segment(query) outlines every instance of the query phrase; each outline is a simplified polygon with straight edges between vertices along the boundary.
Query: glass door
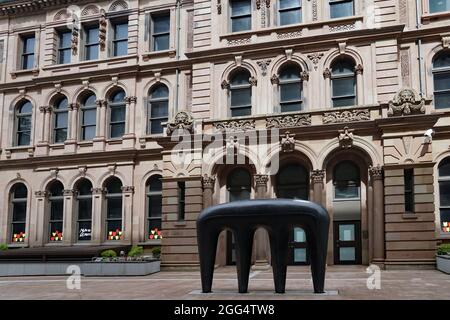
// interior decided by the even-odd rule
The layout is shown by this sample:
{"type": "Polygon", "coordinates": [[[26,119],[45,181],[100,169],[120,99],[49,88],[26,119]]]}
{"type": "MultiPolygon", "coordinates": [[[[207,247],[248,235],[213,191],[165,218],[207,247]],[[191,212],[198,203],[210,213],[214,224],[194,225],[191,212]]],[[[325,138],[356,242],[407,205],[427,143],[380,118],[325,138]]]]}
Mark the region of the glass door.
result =
{"type": "Polygon", "coordinates": [[[360,225],[360,221],[346,221],[344,222],[335,222],[334,227],[334,260],[335,264],[361,264],[361,246],[360,225]]]}
{"type": "Polygon", "coordinates": [[[294,228],[290,241],[289,246],[292,250],[289,250],[289,265],[306,265],[310,264],[309,257],[308,248],[306,240],[306,235],[305,231],[301,228],[294,228]]]}

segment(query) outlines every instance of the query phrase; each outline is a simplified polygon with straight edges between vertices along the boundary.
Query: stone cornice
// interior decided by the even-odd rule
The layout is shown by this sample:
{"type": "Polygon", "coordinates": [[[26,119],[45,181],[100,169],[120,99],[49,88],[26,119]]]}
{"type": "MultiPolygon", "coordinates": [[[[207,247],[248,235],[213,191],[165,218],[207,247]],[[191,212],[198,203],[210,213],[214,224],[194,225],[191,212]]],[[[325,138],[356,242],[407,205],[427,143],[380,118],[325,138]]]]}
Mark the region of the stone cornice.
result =
{"type": "MultiPolygon", "coordinates": [[[[10,16],[26,14],[32,12],[36,12],[40,10],[46,10],[50,7],[67,6],[67,1],[57,0],[20,0],[18,1],[12,1],[5,3],[0,4],[0,16],[10,16]]],[[[78,3],[89,2],[84,0],[72,0],[71,3],[78,3]]]]}

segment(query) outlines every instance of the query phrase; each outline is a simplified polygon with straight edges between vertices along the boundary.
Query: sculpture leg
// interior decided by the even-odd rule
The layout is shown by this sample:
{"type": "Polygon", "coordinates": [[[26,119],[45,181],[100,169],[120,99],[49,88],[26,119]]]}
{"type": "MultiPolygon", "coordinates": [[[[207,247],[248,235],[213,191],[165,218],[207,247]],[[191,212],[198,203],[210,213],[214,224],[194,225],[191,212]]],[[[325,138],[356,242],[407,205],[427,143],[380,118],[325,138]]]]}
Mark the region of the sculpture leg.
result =
{"type": "Polygon", "coordinates": [[[316,228],[310,228],[307,232],[307,239],[309,247],[311,260],[311,269],[313,281],[314,289],[314,293],[319,294],[324,293],[325,278],[326,268],[327,248],[328,242],[328,222],[326,228],[326,230],[324,226],[319,226],[316,228]],[[324,228],[326,231],[324,233],[324,228]]]}
{"type": "Polygon", "coordinates": [[[239,293],[247,293],[248,291],[249,276],[251,265],[251,261],[253,244],[254,230],[246,229],[240,229],[235,231],[236,247],[236,258],[238,281],[239,293]]]}
{"type": "Polygon", "coordinates": [[[202,289],[203,293],[210,293],[212,289],[213,276],[214,272],[214,267],[217,247],[219,232],[216,230],[208,230],[208,226],[197,226],[198,240],[198,246],[200,262],[201,279],[202,283],[202,289]]]}
{"type": "Polygon", "coordinates": [[[275,293],[285,293],[287,269],[289,234],[289,229],[284,228],[277,230],[273,230],[269,232],[270,241],[271,249],[271,254],[273,273],[275,288],[275,293]]]}

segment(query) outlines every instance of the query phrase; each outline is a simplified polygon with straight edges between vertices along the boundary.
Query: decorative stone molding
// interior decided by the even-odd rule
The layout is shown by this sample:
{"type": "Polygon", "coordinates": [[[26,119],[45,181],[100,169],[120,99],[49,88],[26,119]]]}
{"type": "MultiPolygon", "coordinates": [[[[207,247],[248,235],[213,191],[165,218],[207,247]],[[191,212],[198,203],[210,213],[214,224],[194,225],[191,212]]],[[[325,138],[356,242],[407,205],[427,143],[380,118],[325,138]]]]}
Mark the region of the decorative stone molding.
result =
{"type": "Polygon", "coordinates": [[[266,8],[270,8],[271,4],[271,1],[269,0],[265,0],[266,8]]]}
{"type": "Polygon", "coordinates": [[[243,45],[251,43],[251,38],[249,37],[244,37],[246,38],[230,39],[227,42],[228,46],[236,46],[243,45]]]}
{"type": "Polygon", "coordinates": [[[114,12],[118,11],[127,10],[128,8],[128,6],[126,2],[122,0],[119,0],[115,2],[110,6],[108,11],[110,12],[114,12]]]}
{"type": "Polygon", "coordinates": [[[107,169],[109,173],[111,176],[115,176],[117,168],[117,164],[109,164],[107,167],[107,169]]]}
{"type": "Polygon", "coordinates": [[[323,183],[323,180],[325,176],[325,170],[321,169],[316,169],[318,170],[313,170],[311,174],[311,178],[314,183],[323,183]]]}
{"type": "Polygon", "coordinates": [[[44,198],[48,196],[50,194],[46,191],[36,191],[35,194],[36,197],[39,198],[44,198]]]}
{"type": "Polygon", "coordinates": [[[267,187],[267,184],[269,180],[269,176],[267,175],[260,174],[256,174],[255,176],[254,174],[254,179],[256,188],[261,187],[267,187]]]}
{"type": "Polygon", "coordinates": [[[278,128],[276,129],[284,128],[297,127],[310,126],[311,124],[311,115],[307,114],[303,114],[301,115],[292,115],[280,116],[268,118],[266,120],[266,127],[267,129],[278,128]]]}
{"type": "Polygon", "coordinates": [[[100,13],[100,9],[95,5],[89,5],[85,7],[81,13],[81,16],[95,15],[100,13]]]}
{"type": "Polygon", "coordinates": [[[86,176],[87,170],[88,169],[87,166],[82,166],[78,168],[78,169],[80,176],[84,178],[86,176]]]}
{"type": "Polygon", "coordinates": [[[354,139],[353,134],[354,130],[347,127],[345,127],[344,130],[340,130],[338,131],[339,135],[339,143],[341,147],[341,148],[346,149],[352,148],[354,139]]]}
{"type": "Polygon", "coordinates": [[[343,24],[331,26],[329,27],[329,31],[332,32],[342,32],[354,30],[356,29],[356,27],[355,23],[350,23],[352,24],[343,24]]]}
{"type": "Polygon", "coordinates": [[[358,64],[355,68],[355,74],[358,75],[362,75],[363,73],[364,68],[363,67],[361,64],[358,64]]]}
{"type": "Polygon", "coordinates": [[[53,107],[51,106],[46,106],[45,108],[45,112],[48,113],[50,113],[50,115],[53,111],[53,107]]]}
{"type": "Polygon", "coordinates": [[[324,79],[331,78],[331,70],[328,68],[326,68],[323,73],[323,77],[326,78],[324,79]]]}
{"type": "Polygon", "coordinates": [[[105,51],[106,47],[106,41],[107,25],[107,21],[106,14],[104,10],[102,10],[102,15],[100,19],[99,26],[99,41],[100,49],[101,51],[105,51]]]}
{"type": "Polygon", "coordinates": [[[323,53],[311,53],[313,54],[308,54],[307,57],[313,62],[315,70],[317,70],[318,66],[318,64],[320,60],[324,55],[323,53]]]}
{"type": "Polygon", "coordinates": [[[312,3],[312,9],[313,17],[313,21],[317,21],[318,19],[318,5],[317,0],[313,0],[312,3]]]}
{"type": "Polygon", "coordinates": [[[69,106],[69,110],[73,111],[74,110],[79,110],[80,108],[80,104],[78,103],[70,103],[69,106]]]}
{"type": "Polygon", "coordinates": [[[97,108],[107,107],[107,101],[105,100],[97,100],[96,103],[97,108]]]}
{"type": "Polygon", "coordinates": [[[223,82],[221,84],[222,89],[226,90],[224,89],[228,90],[230,89],[230,85],[229,81],[225,80],[223,80],[223,82]]]}
{"type": "Polygon", "coordinates": [[[47,110],[48,106],[40,106],[39,109],[40,112],[45,114],[47,110]]]}
{"type": "Polygon", "coordinates": [[[28,154],[29,159],[30,158],[34,157],[35,149],[33,148],[28,148],[27,150],[28,154]]]}
{"type": "Polygon", "coordinates": [[[271,83],[275,85],[278,85],[279,83],[279,79],[278,75],[274,74],[271,78],[271,83]]]}
{"type": "Polygon", "coordinates": [[[267,71],[268,67],[270,64],[272,60],[271,59],[267,59],[265,60],[261,60],[257,62],[257,63],[261,70],[263,76],[265,76],[267,75],[267,71]]]}
{"type": "Polygon", "coordinates": [[[71,43],[72,55],[75,56],[78,54],[79,33],[79,32],[76,26],[74,25],[72,29],[71,43]]]}
{"type": "Polygon", "coordinates": [[[371,120],[370,112],[368,109],[364,109],[360,110],[358,109],[356,110],[338,111],[326,113],[323,114],[322,120],[323,124],[328,124],[343,123],[360,121],[364,121],[371,120]]]}
{"type": "Polygon", "coordinates": [[[249,119],[247,120],[235,120],[219,122],[213,124],[213,125],[217,130],[224,131],[230,131],[234,132],[239,131],[246,131],[255,129],[255,120],[249,119]]]}
{"type": "Polygon", "coordinates": [[[301,79],[304,81],[309,81],[309,73],[306,71],[302,71],[301,74],[301,79]]]}
{"type": "Polygon", "coordinates": [[[410,55],[409,48],[402,48],[400,54],[400,63],[401,69],[402,81],[405,86],[409,86],[411,85],[410,74],[411,74],[410,67],[410,55]]]}
{"type": "Polygon", "coordinates": [[[302,36],[302,31],[294,31],[290,32],[287,32],[277,33],[277,39],[288,39],[300,37],[302,36]]]}
{"type": "Polygon", "coordinates": [[[394,100],[389,102],[388,116],[401,116],[413,114],[425,114],[425,99],[423,98],[420,99],[419,95],[412,89],[408,88],[404,88],[395,95],[394,100]]]}
{"type": "Polygon", "coordinates": [[[93,195],[101,195],[105,194],[107,190],[104,188],[92,188],[91,191],[93,195]]]}
{"type": "Polygon", "coordinates": [[[234,136],[232,136],[228,138],[226,142],[226,153],[229,157],[230,156],[236,155],[237,151],[238,150],[239,150],[240,145],[238,137],[234,136]]]}
{"type": "Polygon", "coordinates": [[[136,104],[137,102],[137,97],[135,96],[129,96],[125,97],[125,102],[128,104],[136,104]]]}
{"type": "Polygon", "coordinates": [[[202,178],[202,184],[204,189],[214,189],[215,179],[214,177],[208,176],[206,173],[202,178]]]}
{"type": "Polygon", "coordinates": [[[216,6],[218,15],[220,15],[222,12],[222,7],[221,0],[217,0],[217,2],[216,6]]]}
{"type": "Polygon", "coordinates": [[[175,131],[182,130],[180,131],[185,132],[187,131],[192,134],[194,130],[193,126],[194,122],[192,115],[189,112],[185,111],[179,111],[175,116],[172,122],[168,123],[167,126],[167,134],[168,136],[172,135],[175,131]]]}
{"type": "Polygon", "coordinates": [[[383,178],[383,167],[379,165],[375,166],[370,166],[369,169],[370,176],[375,180],[378,180],[383,178]]]}
{"type": "Polygon", "coordinates": [[[135,187],[133,186],[122,186],[121,189],[123,193],[134,193],[135,189],[135,187]]]}
{"type": "Polygon", "coordinates": [[[260,10],[261,8],[261,0],[256,0],[256,6],[257,10],[260,10]]]}
{"type": "Polygon", "coordinates": [[[252,86],[257,86],[258,81],[257,78],[252,76],[252,77],[249,78],[249,82],[251,85],[252,86]]]}
{"type": "Polygon", "coordinates": [[[65,189],[67,190],[63,190],[63,196],[67,197],[71,197],[75,196],[77,192],[75,191],[77,190],[69,189],[65,189]]]}
{"type": "Polygon", "coordinates": [[[443,36],[442,39],[442,44],[444,48],[449,48],[450,50],[450,36],[443,36]]]}
{"type": "Polygon", "coordinates": [[[54,168],[50,170],[50,174],[52,178],[56,180],[58,178],[59,170],[58,168],[54,168]]]}
{"type": "Polygon", "coordinates": [[[289,130],[288,132],[286,132],[285,136],[281,138],[280,146],[283,153],[292,153],[295,149],[295,134],[290,134],[289,130]]]}

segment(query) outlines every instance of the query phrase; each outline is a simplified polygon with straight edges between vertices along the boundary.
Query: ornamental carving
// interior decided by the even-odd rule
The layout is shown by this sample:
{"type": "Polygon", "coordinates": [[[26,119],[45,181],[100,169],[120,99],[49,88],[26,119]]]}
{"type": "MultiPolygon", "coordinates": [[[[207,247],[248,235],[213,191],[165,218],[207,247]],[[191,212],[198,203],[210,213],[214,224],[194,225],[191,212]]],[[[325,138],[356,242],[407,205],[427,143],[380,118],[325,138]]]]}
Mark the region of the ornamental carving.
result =
{"type": "Polygon", "coordinates": [[[311,115],[307,114],[302,114],[304,115],[293,115],[281,116],[269,118],[266,121],[266,127],[267,129],[278,128],[278,129],[283,128],[295,127],[310,126],[311,124],[311,115]]]}
{"type": "Polygon", "coordinates": [[[106,193],[106,189],[104,188],[92,188],[91,191],[93,195],[102,195],[106,193]]]}
{"type": "Polygon", "coordinates": [[[101,51],[105,51],[106,47],[106,41],[107,23],[106,14],[103,10],[102,13],[99,24],[99,41],[100,49],[101,51]]]}
{"type": "Polygon", "coordinates": [[[301,74],[301,79],[304,81],[309,81],[309,73],[306,71],[302,71],[301,74]]]}
{"type": "Polygon", "coordinates": [[[35,194],[36,197],[39,198],[44,198],[48,196],[48,192],[46,191],[36,191],[35,194]]]}
{"type": "Polygon", "coordinates": [[[121,189],[123,193],[134,193],[135,189],[135,187],[133,186],[122,186],[121,189]]]}
{"type": "Polygon", "coordinates": [[[275,85],[279,84],[279,79],[278,75],[274,74],[271,78],[271,83],[275,85]]]}
{"type": "Polygon", "coordinates": [[[270,64],[272,60],[270,59],[266,59],[268,60],[262,60],[257,62],[257,63],[261,70],[263,76],[265,76],[267,75],[267,71],[268,67],[270,64]]]}
{"type": "Polygon", "coordinates": [[[339,130],[339,143],[342,149],[348,149],[352,147],[353,145],[354,138],[353,134],[354,130],[347,127],[345,127],[344,130],[339,130]]]}
{"type": "Polygon", "coordinates": [[[330,78],[331,78],[331,70],[328,68],[326,68],[323,73],[323,75],[325,79],[330,78]]]}
{"type": "Polygon", "coordinates": [[[127,10],[128,8],[128,6],[126,2],[122,0],[120,0],[115,2],[110,6],[109,10],[110,12],[114,12],[118,11],[127,10]]]}
{"type": "Polygon", "coordinates": [[[277,38],[280,39],[287,39],[301,37],[302,35],[302,31],[293,31],[291,32],[277,33],[277,38]]]}
{"type": "Polygon", "coordinates": [[[237,150],[239,150],[240,146],[239,140],[238,137],[234,136],[232,136],[228,138],[226,144],[226,152],[227,156],[233,156],[237,154],[237,150]]]}
{"type": "Polygon", "coordinates": [[[63,195],[67,197],[74,196],[76,195],[76,190],[70,189],[65,189],[67,190],[63,190],[63,195]]]}
{"type": "Polygon", "coordinates": [[[361,64],[358,64],[355,68],[355,74],[358,75],[362,75],[363,73],[364,68],[363,67],[361,64]]]}
{"type": "Polygon", "coordinates": [[[222,7],[221,0],[217,0],[217,4],[216,5],[217,9],[217,13],[220,15],[222,12],[222,7]]]}
{"type": "Polygon", "coordinates": [[[383,175],[383,170],[382,166],[378,165],[376,166],[370,166],[369,168],[369,172],[370,174],[373,179],[382,179],[383,175]]]}
{"type": "Polygon", "coordinates": [[[78,54],[78,48],[79,36],[79,32],[76,26],[73,26],[72,30],[71,41],[71,45],[72,55],[75,56],[78,54]]]}
{"type": "Polygon", "coordinates": [[[311,174],[311,178],[314,183],[323,183],[323,180],[325,176],[325,170],[323,170],[317,169],[319,170],[314,170],[311,174]]]}
{"type": "Polygon", "coordinates": [[[202,178],[202,182],[204,190],[205,189],[213,189],[214,187],[215,182],[215,178],[207,175],[206,173],[202,178]]]}
{"type": "Polygon", "coordinates": [[[317,66],[320,60],[324,55],[323,53],[311,53],[313,54],[308,54],[307,56],[313,63],[315,67],[315,70],[317,70],[317,66]]]}
{"type": "Polygon", "coordinates": [[[167,124],[167,135],[171,135],[176,131],[181,130],[182,132],[186,132],[186,131],[192,134],[193,132],[193,127],[194,121],[192,116],[189,112],[185,111],[179,111],[175,116],[172,122],[167,124]]]}
{"type": "Polygon", "coordinates": [[[221,84],[222,89],[226,90],[225,89],[229,90],[228,89],[230,88],[230,84],[227,80],[223,80],[221,84]]]}
{"type": "Polygon", "coordinates": [[[412,89],[406,88],[397,93],[393,101],[390,101],[389,104],[388,116],[398,116],[414,114],[425,114],[425,98],[420,98],[418,94],[412,89]]]}
{"type": "Polygon", "coordinates": [[[256,187],[267,187],[267,182],[269,181],[269,177],[268,175],[258,174],[254,176],[255,184],[256,187]]]}
{"type": "Polygon", "coordinates": [[[285,136],[283,137],[282,138],[280,143],[282,152],[285,153],[290,153],[294,152],[295,148],[295,134],[290,134],[290,132],[286,132],[285,136]]]}
{"type": "Polygon", "coordinates": [[[245,37],[247,38],[232,39],[228,40],[228,45],[231,46],[235,46],[249,44],[251,42],[251,38],[249,37],[245,37]]]}
{"type": "Polygon", "coordinates": [[[249,78],[249,83],[253,86],[257,86],[257,82],[258,82],[256,78],[252,76],[252,77],[249,78]]]}
{"type": "Polygon", "coordinates": [[[366,121],[371,119],[370,115],[370,111],[368,109],[365,109],[361,110],[356,110],[338,111],[326,113],[325,112],[322,119],[323,123],[324,124],[328,124],[343,123],[361,121],[366,121]]]}
{"type": "Polygon", "coordinates": [[[330,26],[329,29],[330,32],[341,32],[355,30],[356,26],[354,23],[352,24],[345,24],[330,26]]]}
{"type": "Polygon", "coordinates": [[[224,131],[246,131],[250,130],[255,129],[255,120],[249,120],[237,120],[218,122],[213,124],[213,125],[217,130],[224,131]]]}

